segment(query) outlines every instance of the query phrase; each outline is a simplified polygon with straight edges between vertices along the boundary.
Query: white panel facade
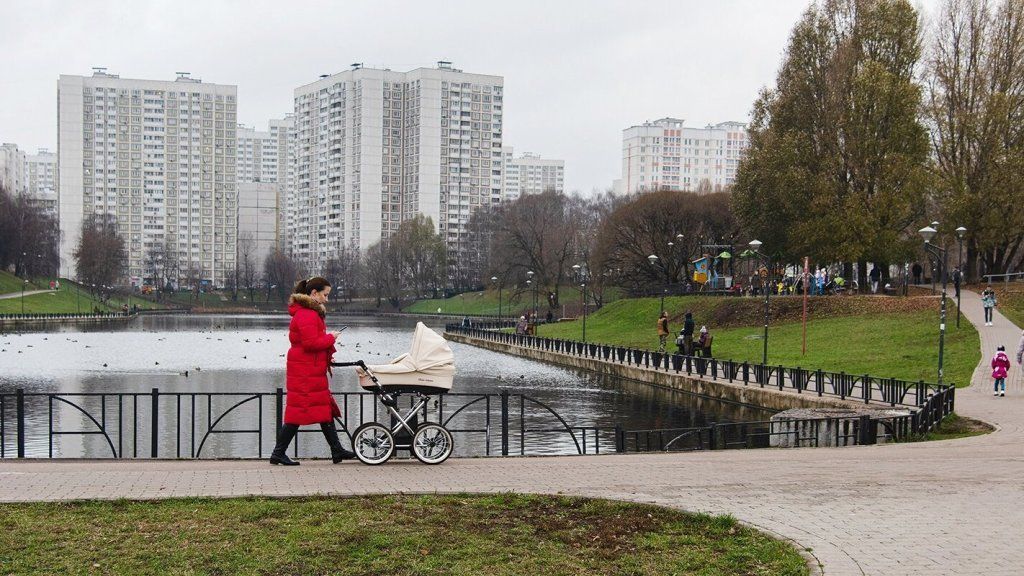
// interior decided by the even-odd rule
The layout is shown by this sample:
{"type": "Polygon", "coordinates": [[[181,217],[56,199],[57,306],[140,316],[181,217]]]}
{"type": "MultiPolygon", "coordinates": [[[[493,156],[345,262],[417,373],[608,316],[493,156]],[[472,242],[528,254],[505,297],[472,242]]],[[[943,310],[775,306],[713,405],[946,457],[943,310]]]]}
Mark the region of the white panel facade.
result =
{"type": "Polygon", "coordinates": [[[734,183],[738,165],[748,145],[746,125],[738,122],[725,122],[703,128],[684,127],[684,121],[676,118],[664,118],[628,128],[623,131],[622,189],[627,193],[649,191],[661,189],[699,191],[719,191],[727,189],[734,183]]]}
{"type": "Polygon", "coordinates": [[[25,171],[26,163],[26,155],[16,144],[10,143],[5,143],[0,146],[0,183],[11,195],[18,195],[27,191],[27,183],[25,171]]]}
{"type": "Polygon", "coordinates": [[[295,90],[295,174],[293,198],[289,198],[289,242],[293,254],[315,271],[343,248],[365,249],[394,232],[403,221],[421,213],[430,217],[453,251],[459,248],[472,209],[500,201],[501,175],[502,78],[495,76],[466,74],[443,63],[436,69],[418,69],[407,72],[358,68],[323,78],[295,90]]]}
{"type": "Polygon", "coordinates": [[[56,174],[57,170],[56,154],[46,149],[40,149],[37,154],[25,156],[25,169],[26,191],[31,203],[40,207],[55,217],[57,216],[58,203],[56,174]]]}
{"type": "Polygon", "coordinates": [[[124,237],[128,254],[128,275],[133,282],[178,282],[191,277],[208,286],[223,286],[225,274],[234,268],[237,237],[236,136],[237,114],[237,87],[205,83],[184,75],[173,81],[126,79],[100,71],[89,77],[62,75],[58,82],[58,171],[62,241],[60,273],[75,277],[72,253],[80,235],[82,222],[89,214],[106,214],[115,217],[120,235],[124,237]]]}
{"type": "Polygon", "coordinates": [[[559,192],[564,192],[564,160],[546,159],[534,154],[526,153],[519,157],[514,157],[514,149],[510,147],[502,147],[503,168],[502,177],[502,201],[513,201],[523,195],[532,194],[538,194],[548,190],[559,192]]]}

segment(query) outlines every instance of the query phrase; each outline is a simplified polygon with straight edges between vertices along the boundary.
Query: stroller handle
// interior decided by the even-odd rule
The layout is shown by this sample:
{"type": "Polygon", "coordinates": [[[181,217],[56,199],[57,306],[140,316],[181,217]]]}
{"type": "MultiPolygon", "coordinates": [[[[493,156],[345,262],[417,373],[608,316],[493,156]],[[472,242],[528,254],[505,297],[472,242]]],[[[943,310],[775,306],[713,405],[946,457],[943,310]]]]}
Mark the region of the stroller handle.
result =
{"type": "Polygon", "coordinates": [[[368,369],[363,360],[359,360],[351,362],[330,362],[331,367],[343,367],[356,366],[365,371],[375,385],[375,393],[379,395],[383,404],[390,407],[397,407],[397,400],[382,387],[374,374],[368,369]]]}
{"type": "Polygon", "coordinates": [[[351,362],[331,362],[331,367],[340,367],[357,366],[365,369],[365,364],[363,360],[359,360],[351,362]]]}

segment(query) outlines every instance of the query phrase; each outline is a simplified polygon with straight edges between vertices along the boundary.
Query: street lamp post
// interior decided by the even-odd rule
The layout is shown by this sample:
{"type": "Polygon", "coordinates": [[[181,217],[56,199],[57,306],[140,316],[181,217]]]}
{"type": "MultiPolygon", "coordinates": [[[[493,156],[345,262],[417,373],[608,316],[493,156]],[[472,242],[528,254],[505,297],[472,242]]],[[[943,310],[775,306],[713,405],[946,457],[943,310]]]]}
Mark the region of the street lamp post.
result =
{"type": "MultiPolygon", "coordinates": [[[[651,265],[655,267],[660,268],[664,271],[665,267],[658,262],[659,260],[658,256],[651,254],[647,258],[651,265]]],[[[661,292],[659,318],[660,314],[664,312],[664,307],[665,293],[667,289],[663,288],[661,292]]]]}
{"type": "Polygon", "coordinates": [[[527,282],[528,287],[532,285],[533,291],[533,309],[532,313],[533,327],[533,335],[538,336],[538,327],[537,306],[537,292],[538,288],[536,283],[532,280],[534,275],[534,271],[527,271],[526,275],[528,279],[527,282]]]}
{"type": "Polygon", "coordinates": [[[763,243],[756,239],[749,242],[750,252],[760,260],[763,260],[768,271],[768,275],[764,282],[762,282],[762,287],[765,293],[764,318],[763,353],[763,357],[762,364],[767,365],[768,341],[769,315],[770,307],[770,295],[771,291],[770,287],[771,267],[771,263],[770,259],[759,251],[763,243]]]}
{"type": "Polygon", "coordinates": [[[926,253],[933,257],[939,267],[939,273],[942,279],[942,286],[940,312],[940,330],[938,364],[938,384],[943,385],[943,368],[944,340],[946,321],[947,276],[946,271],[948,263],[948,251],[942,247],[932,244],[931,241],[937,232],[934,227],[929,226],[919,230],[919,233],[924,240],[924,246],[926,253]]]}
{"type": "Polygon", "coordinates": [[[24,280],[22,284],[21,305],[21,313],[23,314],[25,313],[24,304],[24,299],[25,289],[28,283],[28,279],[24,280]]]}
{"type": "MultiPolygon", "coordinates": [[[[957,235],[958,243],[958,272],[960,276],[960,283],[963,284],[964,276],[962,265],[963,249],[963,239],[964,235],[967,231],[966,227],[960,226],[955,230],[957,235]]],[[[960,326],[961,306],[960,289],[958,289],[956,294],[957,298],[957,314],[956,325],[958,329],[960,326]]]]}
{"type": "Polygon", "coordinates": [[[500,283],[498,283],[498,279],[496,276],[492,276],[491,281],[498,286],[499,298],[499,319],[498,317],[499,324],[502,320],[502,287],[500,283]]]}
{"type": "Polygon", "coordinates": [[[580,283],[583,315],[582,332],[582,341],[586,343],[586,331],[587,309],[588,306],[586,289],[589,278],[589,272],[585,265],[576,264],[572,268],[574,272],[575,279],[580,283]]]}

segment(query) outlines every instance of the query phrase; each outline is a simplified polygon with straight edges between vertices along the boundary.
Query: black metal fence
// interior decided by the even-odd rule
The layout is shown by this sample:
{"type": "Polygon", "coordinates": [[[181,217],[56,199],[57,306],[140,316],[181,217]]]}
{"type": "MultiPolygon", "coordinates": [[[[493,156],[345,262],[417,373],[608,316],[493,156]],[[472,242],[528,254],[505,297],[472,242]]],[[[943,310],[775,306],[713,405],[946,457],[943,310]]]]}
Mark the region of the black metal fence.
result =
{"type": "MultiPolygon", "coordinates": [[[[490,329],[509,326],[506,322],[472,327],[450,324],[445,330],[494,342],[654,370],[804,394],[812,394],[908,408],[908,414],[877,418],[865,416],[726,423],[691,428],[627,430],[620,426],[602,428],[569,422],[539,398],[511,393],[441,395],[422,409],[419,419],[444,424],[455,436],[458,456],[495,456],[714,449],[801,446],[872,444],[880,440],[898,440],[927,432],[954,410],[955,387],[899,380],[672,354],[598,344],[495,332],[490,329]]],[[[63,393],[17,391],[0,395],[0,458],[51,457],[173,458],[234,457],[264,457],[272,448],[286,399],[286,392],[162,392],[154,387],[149,392],[63,393]],[[74,438],[75,446],[63,446],[74,438]]],[[[371,393],[335,393],[342,412],[341,429],[349,434],[360,424],[389,417],[371,393]]],[[[296,439],[294,451],[300,456],[300,442],[296,439]]]]}
{"type": "MultiPolygon", "coordinates": [[[[588,342],[523,335],[494,331],[507,326],[499,324],[468,327],[457,324],[450,324],[445,326],[447,332],[507,345],[663,372],[702,378],[799,394],[809,394],[862,402],[867,405],[884,405],[909,408],[913,411],[905,417],[878,420],[884,436],[889,435],[894,439],[928,432],[954,410],[955,386],[829,371],[777,365],[769,365],[698,356],[690,356],[588,342]]],[[[703,429],[700,433],[689,430],[680,430],[700,445],[701,434],[713,438],[716,430],[703,429]]],[[[856,433],[857,438],[867,440],[879,435],[856,433]]],[[[748,443],[747,433],[739,433],[737,442],[748,443]]],[[[645,440],[653,430],[632,432],[643,433],[645,440]]],[[[620,436],[617,440],[617,448],[625,447],[620,436]]],[[[673,432],[665,429],[659,438],[673,432]]]]}
{"type": "MultiPolygon", "coordinates": [[[[54,393],[17,391],[0,395],[0,458],[52,457],[127,458],[184,458],[227,457],[261,458],[270,454],[286,401],[286,392],[280,388],[273,392],[162,392],[155,387],[149,392],[97,393],[54,393]]],[[[447,394],[438,396],[417,414],[418,420],[441,423],[455,435],[457,455],[467,456],[551,455],[556,454],[598,454],[615,446],[615,429],[570,424],[546,403],[534,397],[505,391],[489,394],[447,394]]],[[[343,415],[338,421],[342,432],[349,435],[362,423],[374,421],[386,423],[390,417],[372,393],[334,393],[343,415]]],[[[295,454],[318,455],[317,451],[302,450],[298,438],[293,445],[295,454]]],[[[318,426],[301,432],[319,432],[318,426]]],[[[322,442],[315,442],[315,449],[323,449],[322,442]]]]}
{"type": "Polygon", "coordinates": [[[127,313],[119,311],[112,311],[108,312],[72,313],[8,313],[0,314],[0,320],[43,320],[76,319],[110,319],[131,317],[134,313],[127,313]]]}

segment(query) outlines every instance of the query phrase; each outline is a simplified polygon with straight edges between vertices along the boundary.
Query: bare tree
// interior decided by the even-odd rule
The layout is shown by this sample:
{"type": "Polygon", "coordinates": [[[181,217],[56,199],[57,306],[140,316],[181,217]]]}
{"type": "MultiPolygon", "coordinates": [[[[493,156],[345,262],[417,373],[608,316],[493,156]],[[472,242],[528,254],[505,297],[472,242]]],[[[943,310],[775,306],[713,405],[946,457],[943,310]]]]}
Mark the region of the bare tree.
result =
{"type": "Polygon", "coordinates": [[[97,286],[112,285],[122,277],[126,265],[127,257],[124,240],[118,235],[116,218],[111,215],[101,214],[92,214],[84,220],[78,243],[73,255],[76,261],[77,276],[81,282],[97,286]]]}
{"type": "Polygon", "coordinates": [[[59,230],[55,218],[41,208],[31,203],[25,194],[12,195],[0,186],[0,268],[14,267],[15,273],[20,276],[37,276],[54,273],[57,269],[59,261],[58,247],[59,243],[59,230]]]}
{"type": "Polygon", "coordinates": [[[249,300],[255,302],[255,292],[259,280],[258,265],[255,254],[256,248],[252,233],[248,232],[239,235],[237,243],[237,256],[236,261],[238,264],[237,270],[239,285],[248,292],[249,300]]]}
{"type": "Polygon", "coordinates": [[[523,196],[498,210],[493,220],[494,232],[490,248],[491,274],[502,278],[505,283],[524,289],[527,271],[532,271],[536,290],[549,292],[548,305],[557,306],[559,286],[569,279],[573,264],[580,258],[579,235],[586,218],[587,202],[577,195],[570,196],[550,190],[542,193],[523,196]]]}
{"type": "Polygon", "coordinates": [[[702,194],[663,190],[633,196],[626,202],[618,206],[605,220],[600,230],[597,251],[592,264],[594,272],[636,292],[648,290],[653,286],[663,286],[685,281],[689,276],[691,260],[704,254],[704,245],[728,241],[737,231],[737,224],[729,208],[730,199],[728,193],[712,193],[702,194]],[[657,256],[656,264],[652,265],[649,260],[650,255],[657,256]]]}
{"type": "Polygon", "coordinates": [[[346,299],[350,300],[357,294],[361,284],[361,259],[358,249],[342,248],[335,257],[328,260],[324,263],[323,274],[333,285],[333,294],[337,295],[336,300],[346,299]]]}
{"type": "Polygon", "coordinates": [[[281,250],[275,250],[266,257],[264,264],[264,276],[267,289],[268,299],[271,293],[275,294],[280,302],[284,302],[298,278],[298,270],[295,261],[281,250]]]}
{"type": "Polygon", "coordinates": [[[386,299],[394,307],[400,307],[403,290],[402,263],[400,252],[387,238],[368,247],[366,255],[366,272],[370,282],[370,287],[377,301],[377,306],[380,307],[382,300],[386,299]]]}

